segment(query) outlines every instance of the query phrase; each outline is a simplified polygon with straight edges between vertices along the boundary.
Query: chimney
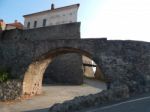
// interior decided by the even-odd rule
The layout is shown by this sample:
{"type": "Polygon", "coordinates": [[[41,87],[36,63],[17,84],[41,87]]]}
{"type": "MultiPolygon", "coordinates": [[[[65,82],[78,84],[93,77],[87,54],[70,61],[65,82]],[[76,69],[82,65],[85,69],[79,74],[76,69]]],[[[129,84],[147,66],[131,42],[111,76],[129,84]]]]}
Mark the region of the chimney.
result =
{"type": "Polygon", "coordinates": [[[51,4],[51,10],[54,10],[54,4],[51,4]]]}

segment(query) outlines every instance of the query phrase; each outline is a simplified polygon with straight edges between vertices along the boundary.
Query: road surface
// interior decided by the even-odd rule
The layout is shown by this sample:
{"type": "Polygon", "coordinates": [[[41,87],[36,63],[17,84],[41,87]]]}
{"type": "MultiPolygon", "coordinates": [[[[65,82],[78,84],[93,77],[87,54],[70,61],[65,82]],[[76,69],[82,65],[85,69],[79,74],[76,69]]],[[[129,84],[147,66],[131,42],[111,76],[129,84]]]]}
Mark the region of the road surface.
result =
{"type": "Polygon", "coordinates": [[[108,106],[100,107],[102,108],[97,108],[85,111],[86,112],[150,112],[150,95],[146,95],[144,96],[132,99],[129,99],[129,100],[114,104],[108,106]]]}

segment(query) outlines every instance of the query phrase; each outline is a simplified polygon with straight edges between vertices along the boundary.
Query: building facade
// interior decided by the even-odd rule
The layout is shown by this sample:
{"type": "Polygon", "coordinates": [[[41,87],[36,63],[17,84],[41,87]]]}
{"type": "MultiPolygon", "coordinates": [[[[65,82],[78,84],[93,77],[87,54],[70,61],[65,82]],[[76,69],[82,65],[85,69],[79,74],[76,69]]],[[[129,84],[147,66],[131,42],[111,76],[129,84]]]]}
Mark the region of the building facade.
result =
{"type": "Polygon", "coordinates": [[[51,8],[52,9],[44,11],[30,14],[26,15],[24,15],[24,20],[25,18],[24,24],[24,28],[26,29],[30,29],[42,27],[55,25],[64,24],[68,23],[77,22],[77,15],[78,9],[80,5],[78,4],[76,4],[68,6],[57,8],[54,7],[54,3],[53,5],[52,3],[51,8]]]}
{"type": "Polygon", "coordinates": [[[1,31],[5,30],[6,26],[5,22],[1,19],[0,20],[0,31],[1,31]]]}
{"type": "Polygon", "coordinates": [[[13,23],[10,23],[6,24],[6,26],[5,30],[20,29],[23,29],[23,27],[22,23],[17,21],[16,19],[13,23]]]}

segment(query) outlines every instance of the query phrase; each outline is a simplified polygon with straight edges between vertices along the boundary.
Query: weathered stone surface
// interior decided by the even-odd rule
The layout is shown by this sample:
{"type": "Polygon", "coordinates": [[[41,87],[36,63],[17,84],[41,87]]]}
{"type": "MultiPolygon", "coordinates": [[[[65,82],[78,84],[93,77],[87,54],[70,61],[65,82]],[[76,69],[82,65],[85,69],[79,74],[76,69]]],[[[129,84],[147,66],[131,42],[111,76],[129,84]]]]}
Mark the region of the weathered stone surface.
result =
{"type": "Polygon", "coordinates": [[[86,96],[77,97],[72,100],[68,101],[63,102],[65,103],[60,104],[56,104],[51,107],[50,106],[49,112],[73,112],[87,108],[93,107],[96,106],[102,106],[100,105],[105,104],[112,101],[118,101],[122,99],[128,98],[129,96],[129,90],[127,86],[124,85],[108,90],[102,92],[97,94],[93,94],[86,96]]]}
{"type": "Polygon", "coordinates": [[[0,99],[1,101],[14,100],[21,96],[22,92],[22,81],[16,80],[10,80],[6,82],[0,84],[0,99]]]}
{"type": "Polygon", "coordinates": [[[54,83],[61,84],[82,84],[83,82],[83,77],[82,64],[82,60],[80,55],[75,53],[67,53],[69,54],[64,54],[57,57],[51,62],[47,68],[47,71],[46,69],[43,79],[44,77],[43,82],[45,84],[50,84],[54,83]]]}
{"type": "Polygon", "coordinates": [[[76,23],[78,22],[74,23],[71,23],[67,24],[57,25],[45,27],[33,29],[25,30],[13,30],[5,31],[2,33],[3,37],[4,38],[0,38],[1,40],[14,41],[20,41],[20,40],[24,41],[28,41],[28,40],[32,41],[39,40],[56,39],[80,39],[80,23],[76,23]]]}
{"type": "Polygon", "coordinates": [[[101,68],[102,73],[104,76],[105,80],[109,80],[111,84],[110,88],[114,88],[119,85],[127,85],[129,88],[129,93],[136,94],[150,91],[150,43],[146,42],[130,41],[125,41],[101,39],[102,38],[96,39],[79,39],[79,23],[69,24],[69,32],[67,27],[62,29],[63,26],[59,26],[43,28],[25,31],[15,30],[3,32],[0,38],[0,67],[5,68],[10,68],[11,72],[13,76],[24,80],[24,88],[29,88],[34,89],[35,85],[41,86],[42,85],[37,83],[42,81],[43,74],[45,70],[52,57],[52,59],[59,55],[66,53],[76,53],[83,54],[93,59],[97,65],[101,68]],[[55,32],[59,38],[55,39],[53,35],[49,36],[46,32],[54,33],[53,27],[56,31],[55,32]],[[60,34],[65,31],[65,34],[60,34]],[[34,66],[29,66],[33,64],[34,66]],[[26,74],[28,73],[33,75],[26,74]],[[32,69],[29,68],[32,67],[32,69]]]}

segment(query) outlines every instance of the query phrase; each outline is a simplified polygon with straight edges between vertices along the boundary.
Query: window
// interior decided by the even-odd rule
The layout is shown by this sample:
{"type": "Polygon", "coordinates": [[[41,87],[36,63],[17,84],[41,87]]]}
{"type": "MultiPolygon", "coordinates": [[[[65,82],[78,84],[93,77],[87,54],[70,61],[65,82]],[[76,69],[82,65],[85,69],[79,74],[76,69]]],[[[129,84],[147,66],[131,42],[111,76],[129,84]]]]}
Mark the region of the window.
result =
{"type": "Polygon", "coordinates": [[[27,23],[27,28],[30,28],[30,22],[27,23]]]}
{"type": "Polygon", "coordinates": [[[34,21],[34,28],[38,27],[37,26],[37,21],[34,21]]]}
{"type": "Polygon", "coordinates": [[[43,27],[47,26],[46,25],[46,19],[43,19],[43,27]]]}

